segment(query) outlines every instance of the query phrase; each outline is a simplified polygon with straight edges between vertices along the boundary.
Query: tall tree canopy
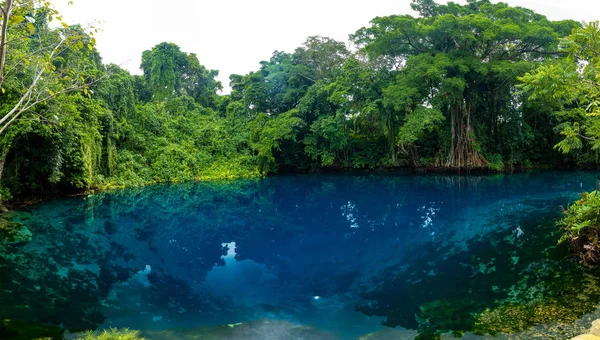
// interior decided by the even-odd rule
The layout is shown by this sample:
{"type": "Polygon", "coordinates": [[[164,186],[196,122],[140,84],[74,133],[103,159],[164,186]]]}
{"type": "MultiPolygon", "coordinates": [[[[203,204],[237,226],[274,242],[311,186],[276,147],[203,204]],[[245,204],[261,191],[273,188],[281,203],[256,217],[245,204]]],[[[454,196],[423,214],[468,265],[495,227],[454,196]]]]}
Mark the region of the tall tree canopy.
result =
{"type": "MultiPolygon", "coordinates": [[[[530,10],[512,7],[504,3],[493,4],[488,0],[470,0],[465,6],[452,3],[441,5],[428,0],[413,1],[413,8],[420,12],[421,17],[406,15],[375,18],[370,26],[359,30],[353,37],[365,50],[371,58],[385,58],[388,68],[398,68],[407,72],[412,68],[420,68],[421,79],[416,83],[425,83],[429,87],[426,100],[430,103],[434,102],[449,120],[449,138],[444,165],[451,168],[477,168],[486,166],[485,152],[492,154],[500,151],[492,146],[499,145],[499,127],[517,114],[519,102],[514,97],[516,77],[531,68],[537,60],[557,56],[558,38],[567,34],[579,24],[573,21],[552,22],[530,10]],[[487,131],[487,141],[479,137],[487,131]]],[[[400,71],[400,78],[406,72],[400,71]]]]}
{"type": "Polygon", "coordinates": [[[200,104],[207,107],[215,106],[216,92],[222,89],[222,85],[215,79],[218,75],[218,71],[212,70],[208,70],[203,66],[199,62],[196,55],[192,53],[188,54],[182,52],[178,46],[172,43],[162,42],[151,49],[143,52],[142,57],[141,69],[143,70],[146,81],[149,88],[157,100],[163,100],[167,97],[176,94],[184,94],[193,98],[200,104]]]}

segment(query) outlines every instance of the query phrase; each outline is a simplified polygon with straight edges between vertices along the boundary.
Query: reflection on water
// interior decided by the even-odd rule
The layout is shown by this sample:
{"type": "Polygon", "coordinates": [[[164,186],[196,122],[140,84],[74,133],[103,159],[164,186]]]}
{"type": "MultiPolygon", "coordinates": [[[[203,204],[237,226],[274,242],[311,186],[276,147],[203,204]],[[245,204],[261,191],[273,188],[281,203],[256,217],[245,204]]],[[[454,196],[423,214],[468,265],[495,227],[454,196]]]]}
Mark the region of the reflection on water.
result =
{"type": "MultiPolygon", "coordinates": [[[[560,207],[577,198],[579,192],[596,188],[597,173],[547,173],[502,176],[455,176],[391,174],[364,176],[341,175],[285,176],[249,181],[164,185],[52,201],[9,214],[15,224],[0,225],[5,241],[0,246],[0,317],[42,324],[60,325],[73,331],[103,327],[126,327],[144,330],[149,338],[179,327],[213,332],[209,326],[255,321],[252,325],[266,329],[294,324],[312,325],[301,334],[342,339],[400,337],[398,331],[383,327],[401,327],[418,331],[424,340],[442,332],[459,336],[469,331],[479,334],[516,333],[545,323],[572,323],[596,309],[600,295],[598,276],[568,258],[566,249],[556,244],[560,234],[553,222],[560,216],[560,207]]],[[[245,324],[237,332],[254,330],[245,324]]],[[[403,331],[405,338],[413,338],[415,333],[403,331]]],[[[569,338],[570,330],[557,337],[569,338]]]]}

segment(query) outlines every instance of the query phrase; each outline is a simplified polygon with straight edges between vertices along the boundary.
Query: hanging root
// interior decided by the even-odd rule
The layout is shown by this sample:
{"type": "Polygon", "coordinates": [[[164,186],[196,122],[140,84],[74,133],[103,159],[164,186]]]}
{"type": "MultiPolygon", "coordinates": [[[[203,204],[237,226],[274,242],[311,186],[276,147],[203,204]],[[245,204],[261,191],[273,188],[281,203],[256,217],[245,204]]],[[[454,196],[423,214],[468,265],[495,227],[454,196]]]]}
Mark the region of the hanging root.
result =
{"type": "Polygon", "coordinates": [[[459,132],[455,134],[455,129],[453,129],[453,141],[449,156],[446,163],[446,167],[448,168],[460,170],[464,169],[468,170],[475,169],[482,169],[487,168],[488,164],[487,160],[484,157],[479,151],[475,149],[474,144],[475,142],[469,132],[472,129],[464,123],[457,129],[459,132]]]}

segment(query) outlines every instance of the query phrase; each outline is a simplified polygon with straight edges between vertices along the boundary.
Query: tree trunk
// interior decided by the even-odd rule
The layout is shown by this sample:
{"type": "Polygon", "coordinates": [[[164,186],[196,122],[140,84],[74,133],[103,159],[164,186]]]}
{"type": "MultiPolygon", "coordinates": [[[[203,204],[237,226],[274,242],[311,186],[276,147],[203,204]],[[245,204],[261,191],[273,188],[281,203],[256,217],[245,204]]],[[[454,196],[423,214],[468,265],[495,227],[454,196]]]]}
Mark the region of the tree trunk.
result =
{"type": "Polygon", "coordinates": [[[471,104],[468,99],[457,103],[453,103],[451,109],[451,132],[452,136],[450,153],[446,163],[446,167],[456,170],[486,168],[488,163],[480,152],[474,146],[474,138],[470,122],[471,110],[471,104]]]}
{"type": "Polygon", "coordinates": [[[3,151],[1,156],[0,163],[0,183],[2,178],[4,168],[6,161],[8,153],[8,151],[3,151]]]}
{"type": "Polygon", "coordinates": [[[6,0],[4,7],[0,8],[2,17],[3,17],[2,23],[0,27],[0,86],[4,83],[4,72],[6,59],[8,24],[10,17],[12,9],[12,0],[6,0]]]}
{"type": "Polygon", "coordinates": [[[388,141],[390,149],[390,153],[391,159],[394,164],[396,163],[396,133],[392,113],[388,113],[387,126],[388,124],[388,137],[389,141],[388,141]]]}
{"type": "MultiPolygon", "coordinates": [[[[0,181],[1,183],[2,176],[6,162],[7,157],[8,153],[8,150],[4,150],[6,151],[3,151],[0,159],[0,181]]],[[[7,210],[8,209],[4,206],[5,198],[0,196],[0,212],[6,212],[7,210]]]]}

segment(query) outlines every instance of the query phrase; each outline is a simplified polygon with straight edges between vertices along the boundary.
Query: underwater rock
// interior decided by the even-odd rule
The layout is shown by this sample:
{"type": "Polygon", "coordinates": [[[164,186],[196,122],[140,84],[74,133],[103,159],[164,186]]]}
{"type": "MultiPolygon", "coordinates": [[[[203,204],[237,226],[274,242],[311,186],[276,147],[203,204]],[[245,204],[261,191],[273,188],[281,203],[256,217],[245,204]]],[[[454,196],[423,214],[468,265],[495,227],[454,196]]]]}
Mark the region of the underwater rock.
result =
{"type": "Polygon", "coordinates": [[[583,334],[585,335],[581,335],[574,338],[571,339],[573,340],[600,340],[600,337],[597,336],[592,334],[583,334]]]}
{"type": "Polygon", "coordinates": [[[592,326],[590,330],[590,333],[597,336],[600,336],[600,318],[599,320],[595,320],[592,324],[592,326]]]}
{"type": "Polygon", "coordinates": [[[583,334],[571,339],[572,340],[600,340],[600,319],[593,321],[592,326],[590,329],[588,334],[583,334]]]}

